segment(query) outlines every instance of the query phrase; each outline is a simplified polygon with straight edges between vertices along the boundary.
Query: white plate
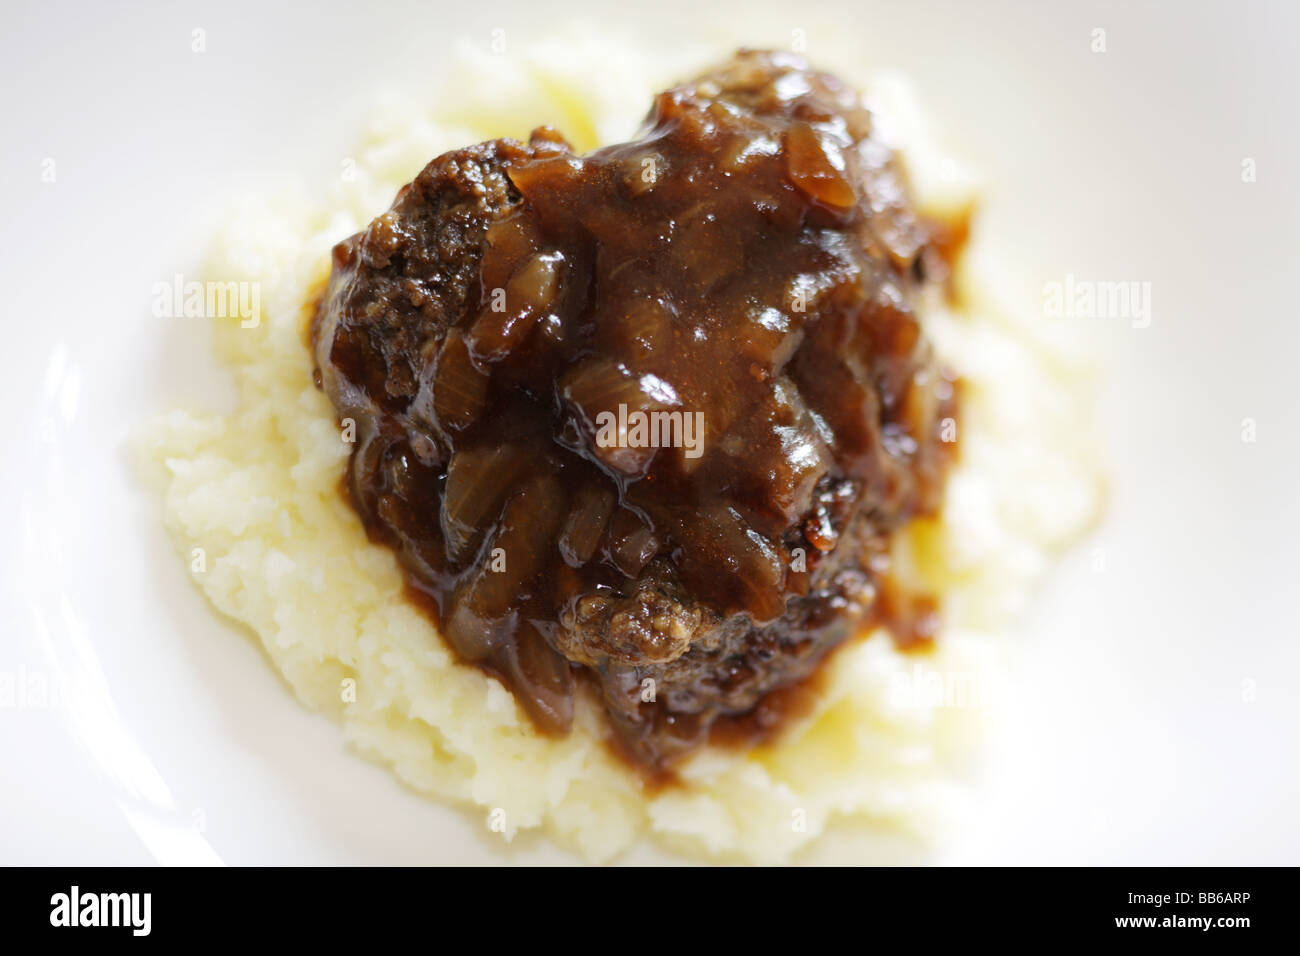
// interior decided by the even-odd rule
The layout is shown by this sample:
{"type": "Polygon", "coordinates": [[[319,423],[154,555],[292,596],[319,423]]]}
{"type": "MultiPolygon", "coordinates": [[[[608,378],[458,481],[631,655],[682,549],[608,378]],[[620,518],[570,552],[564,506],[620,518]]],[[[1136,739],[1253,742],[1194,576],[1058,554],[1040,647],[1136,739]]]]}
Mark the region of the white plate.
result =
{"type": "MultiPolygon", "coordinates": [[[[1279,4],[862,4],[835,6],[799,4],[796,14],[710,18],[738,44],[782,44],[803,29],[811,56],[837,43],[871,66],[896,66],[910,74],[950,140],[988,176],[990,197],[983,223],[1017,258],[1029,307],[1040,308],[1044,283],[1075,277],[1151,283],[1153,323],[1090,320],[1116,353],[1101,413],[1110,445],[1114,493],[1106,525],[1059,568],[1016,641],[1024,720],[998,744],[972,825],[931,857],[941,862],[1300,863],[1296,590],[1300,468],[1294,268],[1300,254],[1300,14],[1279,4]],[[1243,161],[1254,160],[1257,182],[1242,182],[1243,161]],[[1244,419],[1255,422],[1256,441],[1242,441],[1244,419]]],[[[150,316],[152,284],[193,270],[223,198],[299,175],[311,182],[335,174],[375,87],[417,79],[459,34],[487,44],[495,27],[526,41],[542,4],[488,4],[440,23],[439,4],[317,3],[297,17],[254,2],[208,5],[28,5],[9,15],[0,49],[9,81],[3,111],[4,404],[8,424],[0,528],[4,549],[0,676],[28,684],[26,697],[0,709],[0,863],[391,863],[567,860],[541,839],[520,840],[505,856],[481,826],[405,791],[384,771],[347,752],[337,726],[298,707],[251,641],[214,616],[191,585],[160,525],[158,503],[133,481],[122,446],[130,425],[181,399],[210,404],[230,394],[197,326],[150,316]],[[75,707],[39,699],[35,683],[61,672],[79,683],[75,707]]],[[[652,42],[666,24],[691,24],[704,4],[565,5],[652,42]]]]}

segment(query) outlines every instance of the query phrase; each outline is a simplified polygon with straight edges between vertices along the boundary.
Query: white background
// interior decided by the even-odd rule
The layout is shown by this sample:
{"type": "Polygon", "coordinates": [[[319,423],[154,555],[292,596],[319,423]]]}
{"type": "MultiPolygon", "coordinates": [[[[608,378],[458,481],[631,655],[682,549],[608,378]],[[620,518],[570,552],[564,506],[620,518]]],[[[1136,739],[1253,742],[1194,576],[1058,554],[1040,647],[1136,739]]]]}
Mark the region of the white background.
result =
{"type": "MultiPolygon", "coordinates": [[[[1044,281],[1065,276],[1151,282],[1154,318],[1150,329],[1093,319],[1115,354],[1101,405],[1113,481],[1108,522],[1059,567],[1015,642],[1022,715],[994,753],[973,825],[926,859],[986,863],[1300,863],[1296,592],[1300,462],[1294,269],[1300,249],[1300,15],[1280,3],[801,3],[735,16],[660,0],[647,4],[600,4],[601,25],[654,43],[666,28],[720,31],[738,45],[782,44],[803,28],[813,60],[821,49],[909,72],[939,124],[988,179],[990,197],[982,223],[1023,272],[1025,302],[1039,308],[1044,281]],[[1256,160],[1258,182],[1241,182],[1242,159],[1256,160]],[[1106,53],[1089,50],[1096,27],[1106,29],[1106,53]],[[1240,440],[1244,418],[1257,422],[1257,442],[1240,440]]],[[[77,673],[90,683],[77,709],[0,709],[0,863],[296,862],[525,862],[566,859],[540,840],[522,840],[504,856],[485,828],[403,790],[386,772],[346,752],[338,728],[295,704],[252,641],[208,611],[160,528],[157,502],[134,485],[122,445],[130,425],[177,401],[222,402],[229,393],[194,327],[150,317],[152,284],[194,270],[222,197],[296,178],[334,177],[377,86],[418,82],[461,33],[487,43],[494,26],[527,38],[531,21],[584,17],[584,4],[480,4],[440,23],[440,3],[309,3],[280,11],[260,2],[138,4],[6,3],[0,61],[6,78],[0,120],[5,446],[0,496],[0,673],[77,673]],[[206,30],[207,53],[190,52],[193,28],[206,30]],[[40,181],[44,159],[56,160],[57,182],[40,181]]]]}

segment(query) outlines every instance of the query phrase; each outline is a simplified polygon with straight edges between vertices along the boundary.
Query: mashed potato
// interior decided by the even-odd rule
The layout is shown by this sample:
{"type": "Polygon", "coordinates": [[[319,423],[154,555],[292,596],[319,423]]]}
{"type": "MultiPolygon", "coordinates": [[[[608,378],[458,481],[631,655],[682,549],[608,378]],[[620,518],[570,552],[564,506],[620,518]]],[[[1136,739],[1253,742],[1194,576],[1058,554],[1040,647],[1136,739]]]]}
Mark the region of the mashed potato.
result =
{"type": "MultiPolygon", "coordinates": [[[[330,246],[364,226],[429,159],[449,148],[552,123],[582,150],[631,135],[656,90],[708,62],[649,62],[605,44],[540,44],[508,59],[463,50],[434,110],[393,99],[378,110],[368,136],[325,198],[263,198],[233,211],[205,279],[259,283],[262,311],[256,328],[235,320],[216,322],[215,343],[238,384],[239,403],[232,415],[177,410],[142,429],[137,445],[164,498],[166,524],[191,565],[195,582],[217,610],[251,628],[303,703],[338,717],[350,742],[421,792],[470,808],[482,825],[509,838],[538,827],[589,860],[608,860],[644,837],[687,855],[765,863],[787,861],[831,828],[934,835],[961,805],[958,766],[979,734],[998,669],[998,633],[1012,621],[1053,553],[1076,537],[1098,512],[1099,485],[1091,447],[1080,435],[1089,376],[1070,347],[999,307],[978,236],[958,272],[959,310],[930,302],[925,324],[940,353],[964,378],[961,451],[941,518],[917,522],[898,542],[899,564],[918,586],[944,595],[945,627],[935,654],[902,656],[884,634],[854,643],[832,657],[820,701],[776,741],[746,752],[705,747],[681,768],[681,785],[652,792],[602,745],[603,719],[596,706],[581,702],[572,734],[558,741],[537,736],[507,688],[478,670],[457,664],[428,619],[403,599],[402,577],[391,551],[368,543],[358,518],[338,491],[348,452],[327,397],[313,385],[303,330],[303,304],[328,271],[330,246]]],[[[970,179],[937,149],[903,82],[883,76],[867,83],[868,97],[897,139],[924,211],[951,215],[972,202],[970,179]]]]}

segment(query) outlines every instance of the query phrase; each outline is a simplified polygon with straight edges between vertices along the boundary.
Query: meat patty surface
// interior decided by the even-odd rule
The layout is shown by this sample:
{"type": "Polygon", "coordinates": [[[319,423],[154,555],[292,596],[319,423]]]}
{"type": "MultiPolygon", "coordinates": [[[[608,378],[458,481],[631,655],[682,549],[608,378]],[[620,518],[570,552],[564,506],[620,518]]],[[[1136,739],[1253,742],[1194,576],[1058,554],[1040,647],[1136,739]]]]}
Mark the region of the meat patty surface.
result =
{"type": "Polygon", "coordinates": [[[932,232],[911,208],[904,175],[855,92],[791,54],[744,51],[714,71],[657,96],[642,132],[629,142],[578,156],[553,129],[472,146],[436,157],[365,230],[335,247],[330,281],[311,329],[318,380],[356,437],[347,479],[352,501],[370,532],[395,549],[413,586],[433,603],[445,638],[462,658],[498,674],[541,728],[562,733],[572,722],[577,677],[592,678],[621,747],[648,765],[665,766],[703,741],[718,718],[749,713],[772,691],[797,683],[876,612],[884,599],[890,536],[911,517],[937,509],[953,447],[954,380],[935,360],[914,312],[921,289],[942,269],[932,232]]]}

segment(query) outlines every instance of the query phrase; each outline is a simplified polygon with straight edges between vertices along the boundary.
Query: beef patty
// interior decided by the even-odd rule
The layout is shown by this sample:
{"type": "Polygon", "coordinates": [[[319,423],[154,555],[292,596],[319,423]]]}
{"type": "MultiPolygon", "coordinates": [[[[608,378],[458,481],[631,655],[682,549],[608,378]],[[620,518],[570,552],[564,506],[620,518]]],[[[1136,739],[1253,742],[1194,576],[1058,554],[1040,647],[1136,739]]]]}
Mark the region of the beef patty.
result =
{"type": "Polygon", "coordinates": [[[718,717],[748,713],[770,692],[801,680],[881,604],[890,535],[910,518],[937,508],[952,447],[943,433],[955,413],[954,381],[936,362],[914,314],[919,291],[943,269],[938,242],[910,205],[905,178],[856,95],[838,80],[787,54],[743,51],[728,64],[657,96],[642,132],[632,141],[579,156],[550,128],[536,129],[527,143],[503,139],[454,150],[433,160],[366,229],[335,247],[330,280],[311,329],[318,379],[355,442],[347,477],[351,499],[369,530],[396,550],[412,585],[433,601],[444,637],[462,657],[499,675],[542,729],[563,733],[572,722],[576,676],[592,676],[619,742],[646,764],[664,766],[703,740],[718,717]]]}

